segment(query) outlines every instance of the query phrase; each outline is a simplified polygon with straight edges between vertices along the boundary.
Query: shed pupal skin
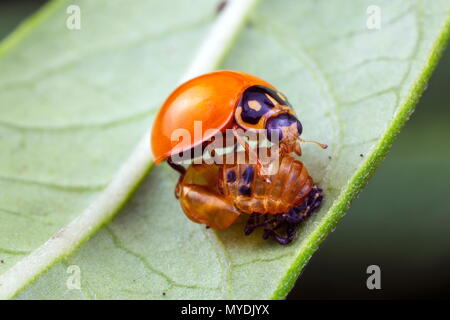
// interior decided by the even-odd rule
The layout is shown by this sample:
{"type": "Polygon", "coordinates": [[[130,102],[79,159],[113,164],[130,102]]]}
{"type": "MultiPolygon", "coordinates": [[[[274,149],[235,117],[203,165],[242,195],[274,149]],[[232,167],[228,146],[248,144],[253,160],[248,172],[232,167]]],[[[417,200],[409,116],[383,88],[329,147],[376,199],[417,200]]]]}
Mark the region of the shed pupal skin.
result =
{"type": "Polygon", "coordinates": [[[290,243],[295,237],[296,227],[310,216],[320,205],[323,199],[323,192],[313,181],[303,163],[290,156],[285,156],[282,160],[278,174],[272,175],[269,182],[265,182],[264,177],[256,175],[255,165],[247,164],[223,165],[190,165],[185,174],[181,176],[176,189],[183,210],[189,219],[195,222],[205,224],[215,229],[227,229],[236,222],[240,215],[245,214],[250,215],[244,230],[245,234],[250,235],[255,229],[263,229],[263,239],[273,238],[279,243],[284,245],[290,243]]]}

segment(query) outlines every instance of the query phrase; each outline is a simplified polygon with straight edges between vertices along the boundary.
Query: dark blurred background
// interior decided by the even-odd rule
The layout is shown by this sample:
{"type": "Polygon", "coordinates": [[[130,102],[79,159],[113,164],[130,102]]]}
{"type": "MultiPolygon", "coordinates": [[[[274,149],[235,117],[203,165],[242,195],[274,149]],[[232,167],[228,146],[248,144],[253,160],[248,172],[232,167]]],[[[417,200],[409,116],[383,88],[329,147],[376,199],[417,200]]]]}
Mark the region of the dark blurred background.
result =
{"type": "MultiPolygon", "coordinates": [[[[415,112],[395,142],[386,159],[334,232],[328,237],[306,267],[298,283],[288,298],[293,299],[395,299],[422,298],[450,298],[450,91],[450,50],[447,50],[415,112]],[[366,268],[373,264],[381,267],[381,290],[368,290],[366,286],[366,268]]],[[[8,1],[3,0],[0,4],[0,40],[4,37],[26,17],[41,6],[45,1],[32,0],[8,1]]]]}

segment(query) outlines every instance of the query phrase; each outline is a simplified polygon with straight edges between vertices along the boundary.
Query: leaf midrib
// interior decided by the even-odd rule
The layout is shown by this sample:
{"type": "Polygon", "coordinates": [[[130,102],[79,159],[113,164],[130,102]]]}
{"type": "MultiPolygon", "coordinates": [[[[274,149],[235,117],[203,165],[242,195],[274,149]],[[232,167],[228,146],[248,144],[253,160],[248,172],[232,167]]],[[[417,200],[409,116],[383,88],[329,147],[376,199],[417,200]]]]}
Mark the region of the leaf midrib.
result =
{"type": "MultiPolygon", "coordinates": [[[[147,132],[131,155],[124,163],[110,183],[91,205],[65,228],[62,229],[45,243],[0,276],[0,298],[10,298],[16,295],[21,289],[56,262],[69,254],[83,243],[96,231],[111,219],[123,206],[131,196],[152,167],[152,161],[148,143],[149,137],[147,132]],[[53,250],[55,254],[50,254],[53,250]]],[[[184,81],[198,75],[215,69],[223,58],[235,39],[252,7],[256,4],[257,0],[235,0],[229,2],[213,26],[209,35],[204,42],[197,55],[181,80],[184,81]]],[[[63,2],[53,0],[20,26],[18,30],[8,37],[0,48],[0,57],[31,32],[35,25],[46,20],[63,2]]]]}

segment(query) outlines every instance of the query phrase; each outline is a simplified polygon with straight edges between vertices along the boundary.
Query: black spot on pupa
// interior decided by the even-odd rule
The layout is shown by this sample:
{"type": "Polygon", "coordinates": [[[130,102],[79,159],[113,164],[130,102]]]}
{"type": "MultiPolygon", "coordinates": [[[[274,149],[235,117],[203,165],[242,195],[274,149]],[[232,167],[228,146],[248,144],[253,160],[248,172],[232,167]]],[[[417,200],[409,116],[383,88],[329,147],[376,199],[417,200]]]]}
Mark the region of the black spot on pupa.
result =
{"type": "Polygon", "coordinates": [[[228,170],[227,177],[227,182],[229,182],[230,183],[235,181],[236,179],[236,175],[235,171],[231,170],[229,172],[228,170]]]}
{"type": "Polygon", "coordinates": [[[253,181],[254,175],[254,167],[252,166],[248,166],[243,173],[242,178],[242,182],[247,185],[251,183],[253,181]]]}
{"type": "Polygon", "coordinates": [[[244,196],[251,196],[251,191],[250,187],[249,187],[246,185],[242,185],[239,189],[239,193],[244,196]]]}
{"type": "Polygon", "coordinates": [[[360,153],[360,157],[363,157],[365,155],[361,154],[360,153]]]}

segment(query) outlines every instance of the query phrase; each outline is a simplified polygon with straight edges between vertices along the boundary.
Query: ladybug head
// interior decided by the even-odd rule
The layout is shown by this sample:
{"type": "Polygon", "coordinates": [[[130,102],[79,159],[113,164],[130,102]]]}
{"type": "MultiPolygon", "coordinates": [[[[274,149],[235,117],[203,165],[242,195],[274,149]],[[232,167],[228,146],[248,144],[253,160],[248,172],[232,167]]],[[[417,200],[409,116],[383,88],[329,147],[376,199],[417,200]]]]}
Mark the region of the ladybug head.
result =
{"type": "Polygon", "coordinates": [[[270,141],[276,140],[279,144],[281,151],[287,153],[294,152],[299,155],[301,155],[301,149],[300,142],[309,143],[315,144],[323,149],[327,149],[327,145],[319,143],[314,141],[310,141],[304,140],[300,138],[303,129],[301,123],[294,114],[288,113],[281,113],[273,116],[268,119],[266,124],[267,136],[270,141]],[[277,137],[274,139],[275,135],[277,137]]]}
{"type": "Polygon", "coordinates": [[[285,151],[290,152],[294,151],[298,154],[300,154],[299,139],[302,132],[302,126],[300,122],[293,114],[287,113],[280,113],[268,119],[266,124],[267,136],[270,141],[274,142],[274,140],[279,142],[281,148],[285,149],[285,151]]]}

